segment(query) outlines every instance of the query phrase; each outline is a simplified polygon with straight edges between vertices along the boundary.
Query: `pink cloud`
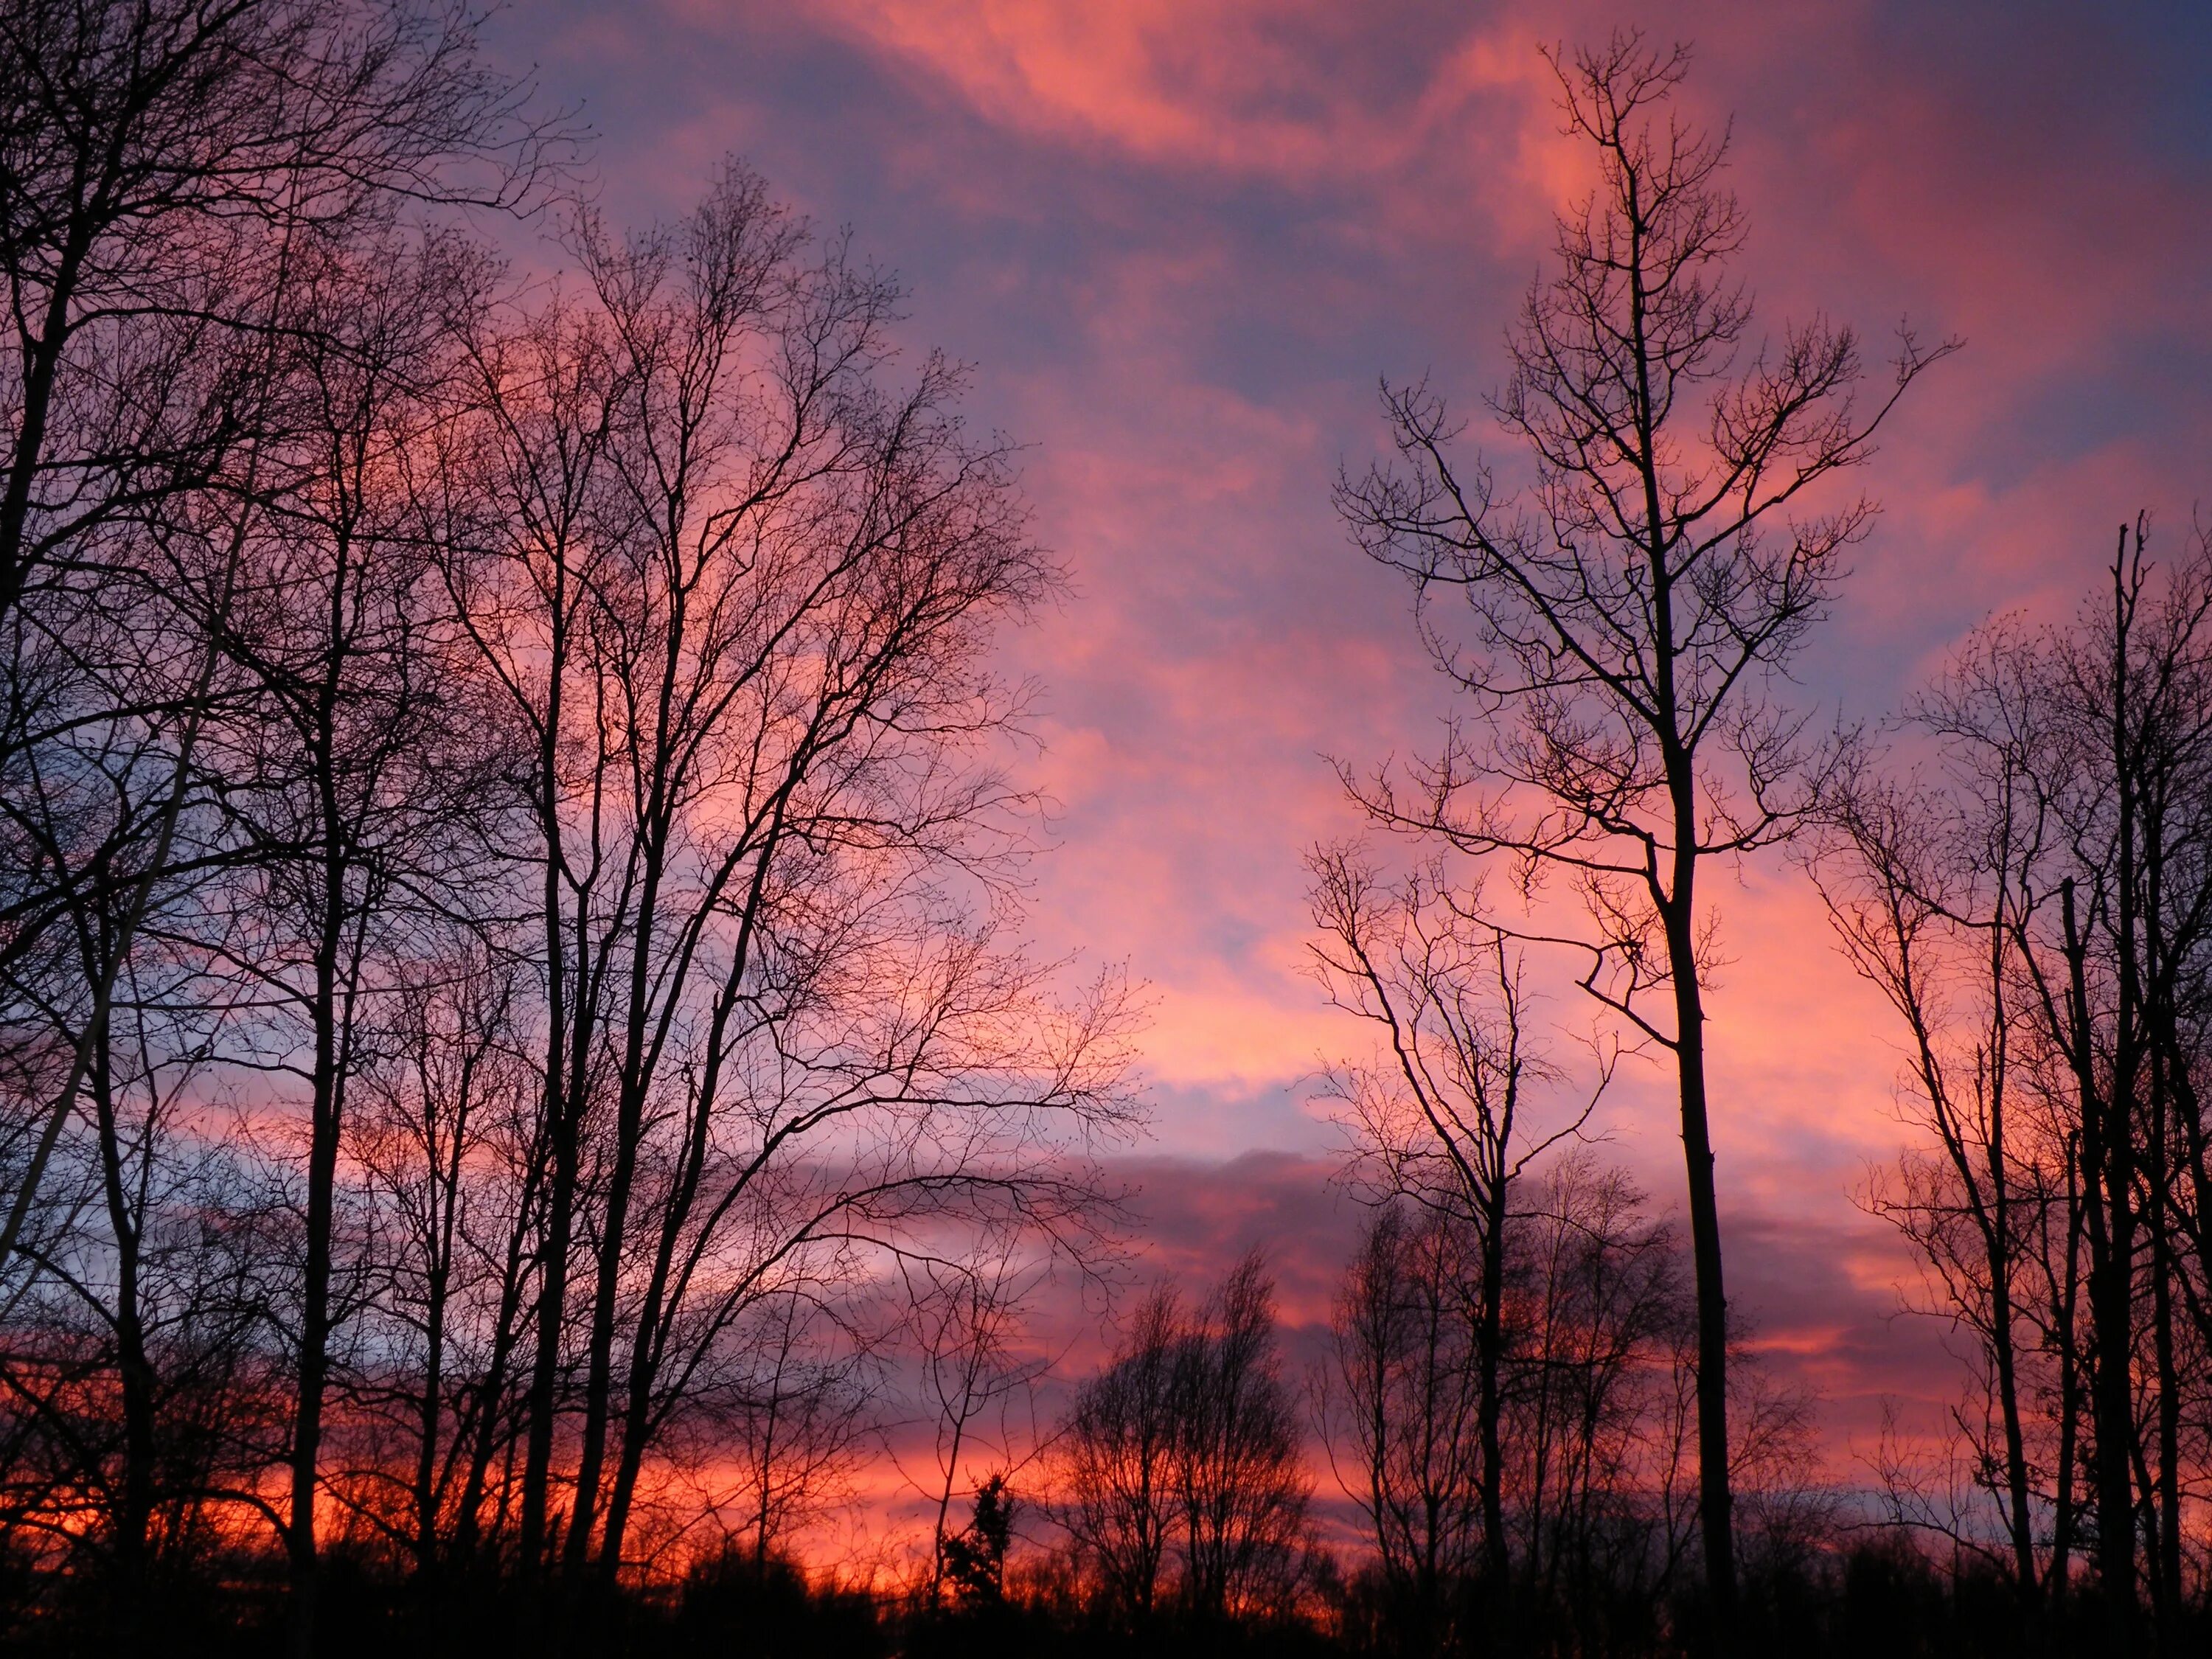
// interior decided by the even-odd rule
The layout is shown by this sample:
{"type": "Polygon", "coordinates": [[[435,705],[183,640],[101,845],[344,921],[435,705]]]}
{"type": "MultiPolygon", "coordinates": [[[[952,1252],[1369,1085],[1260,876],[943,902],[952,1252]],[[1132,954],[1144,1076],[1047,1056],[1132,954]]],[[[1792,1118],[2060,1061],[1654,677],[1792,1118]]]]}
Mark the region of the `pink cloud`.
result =
{"type": "MultiPolygon", "coordinates": [[[[940,340],[977,365],[975,416],[1023,439],[1041,536],[1070,562],[1078,594],[1008,650],[1048,687],[1033,780],[1058,799],[1060,850],[1039,868],[1035,930],[1046,945],[1127,962],[1157,996],[1147,1051],[1164,1154],[1316,1148],[1329,1139],[1301,1103],[1316,1057],[1364,1042],[1303,975],[1304,846],[1354,827],[1322,756],[1366,763],[1431,741],[1443,690],[1418,655],[1401,591],[1347,550],[1327,502],[1331,474],[1374,450],[1373,376],[1428,370],[1470,415],[1504,369],[1499,335],[1545,246],[1549,212],[1588,176],[1557,131],[1537,42],[1600,35],[1618,13],[1591,5],[1352,7],[1242,0],[1081,8],[1004,0],[840,0],[811,12],[671,0],[618,42],[598,25],[548,31],[548,79],[604,106],[605,198],[678,206],[723,150],[740,147],[806,207],[910,276],[915,340],[940,340]]],[[[1808,698],[1869,717],[1892,708],[1991,609],[2063,613],[2106,554],[2112,525],[2148,505],[2179,541],[2212,434],[2212,333],[2202,308],[2212,180],[2168,70],[2199,44],[2034,10],[1714,3],[1665,20],[1700,45],[1687,106],[1708,120],[1737,110],[1735,181],[1753,223],[1747,266],[1770,326],[1823,308],[1861,325],[1874,356],[1900,315],[1970,345],[1914,395],[1866,481],[1887,513],[1806,669],[1808,698]]],[[[1896,1149],[1896,1040],[1883,1008],[1831,951],[1816,899],[1778,863],[1712,884],[1730,957],[1712,1007],[1723,1218],[1776,1361],[1822,1382],[1845,1423],[1863,1425],[1881,1392],[1937,1390],[1948,1360],[1890,1314],[1909,1265],[1850,1200],[1867,1165],[1896,1149]]],[[[1322,1189],[1297,1161],[1194,1178],[1160,1166],[1155,1248],[1194,1279],[1322,1189]]],[[[1607,1109],[1615,1148],[1663,1201],[1678,1187],[1680,1156],[1663,1075],[1630,1067],[1607,1109]]],[[[1571,1025],[1586,1016],[1565,988],[1550,1005],[1571,1025]]],[[[1339,1250],[1347,1236],[1329,1221],[1310,1249],[1339,1250]]]]}

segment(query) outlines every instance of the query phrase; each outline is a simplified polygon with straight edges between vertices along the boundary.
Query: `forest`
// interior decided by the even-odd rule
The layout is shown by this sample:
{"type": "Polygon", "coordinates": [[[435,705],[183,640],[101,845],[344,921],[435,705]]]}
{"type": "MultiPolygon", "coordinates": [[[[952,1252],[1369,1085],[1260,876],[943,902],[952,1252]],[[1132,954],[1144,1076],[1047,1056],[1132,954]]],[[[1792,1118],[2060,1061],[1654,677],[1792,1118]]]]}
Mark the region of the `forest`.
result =
{"type": "Polygon", "coordinates": [[[978,370],[939,351],[865,236],[816,223],[733,157],[670,220],[589,187],[592,133],[486,51],[483,18],[454,0],[0,0],[0,1643],[19,1653],[1680,1655],[2181,1654],[2212,1633],[2212,541],[2122,501],[2059,611],[1994,611],[1886,720],[1844,723],[1792,678],[1876,527],[1877,439],[1962,342],[1756,311],[1728,131],[1683,113],[1689,52],[1629,29],[1543,54],[1558,119],[1595,183],[1559,215],[1479,410],[1426,378],[1381,382],[1376,459],[1311,482],[1451,708],[1427,750],[1344,756],[1332,781],[1363,833],[1306,846],[1305,970],[1357,1249],[1337,1267],[1322,1356],[1294,1356],[1267,1250],[1181,1280],[1152,1270],[1127,1163],[1152,1122],[1143,969],[1054,952],[1029,926],[1054,804],[1031,769],[1041,698],[1006,641],[1084,592],[1037,530],[1018,443],[966,416],[978,370]],[[1940,1436],[1896,1427],[1852,1469],[1826,1455],[1818,1399],[1771,1366],[1736,1306],[1711,1126],[1763,1108],[1709,1083],[1706,1027],[1731,994],[1709,895],[1751,862],[1804,889],[1887,1018],[1904,1144],[1860,1193],[1958,1357],[1940,1436]],[[1649,1191],[1604,1133],[1627,1073],[1663,1079],[1682,1185],[1649,1191]]]}

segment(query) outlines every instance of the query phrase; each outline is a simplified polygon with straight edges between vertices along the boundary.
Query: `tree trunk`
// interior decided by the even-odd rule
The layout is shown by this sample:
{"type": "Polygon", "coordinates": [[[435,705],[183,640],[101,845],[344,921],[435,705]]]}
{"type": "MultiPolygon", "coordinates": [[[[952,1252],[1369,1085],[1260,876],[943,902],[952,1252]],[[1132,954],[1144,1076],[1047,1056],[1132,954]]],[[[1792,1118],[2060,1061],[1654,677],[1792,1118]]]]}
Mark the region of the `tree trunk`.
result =
{"type": "Polygon", "coordinates": [[[1480,1499],[1483,1516],[1485,1556],[1491,1599],[1508,1594],[1510,1569],[1503,1503],[1503,1462],[1500,1437],[1503,1329],[1502,1306],[1508,1184],[1503,1163],[1508,1148],[1499,1147],[1500,1170],[1484,1196],[1480,1304],[1478,1338],[1478,1428],[1480,1443],[1480,1499]]]}
{"type": "Polygon", "coordinates": [[[2092,1482],[2099,1524],[2095,1553],[2100,1590],[2104,1601],[2108,1648],[2116,1656],[2130,1651],[2135,1610],[2135,1484],[2128,1451],[2135,1433],[2130,1360],[2133,1337],[2130,1194],[2121,1177],[2131,1175],[2124,1129],[2107,1121],[2120,1116],[2116,1087],[2114,1109],[2108,1114],[2096,1082],[2086,981],[2086,945],[2081,936],[2071,878],[2062,884],[2062,908],[2073,1006],[2071,1048],[2082,1121],[2082,1162],[2090,1261],[2087,1285],[2093,1353],[2089,1389],[2094,1437],[2092,1482]]]}
{"type": "MultiPolygon", "coordinates": [[[[1705,1554],[1714,1651],[1732,1657],[1737,1646],[1737,1586],[1734,1546],[1727,1382],[1729,1328],[1713,1155],[1709,1132],[1702,986],[1696,953],[1694,895],[1698,843],[1694,771],[1691,757],[1662,733],[1674,819],[1672,884],[1658,904],[1665,932],[1674,1005],[1680,1110],[1688,1193],[1698,1330],[1696,1383],[1699,1468],[1700,1535],[1705,1554]]],[[[1662,712],[1672,720],[1674,689],[1671,658],[1662,655],[1662,712]]],[[[1671,607],[1663,587],[1657,603],[1663,637],[1671,640],[1671,607]]]]}
{"type": "MultiPolygon", "coordinates": [[[[1726,1376],[1728,1322],[1714,1170],[1707,1121],[1701,1002],[1693,964],[1675,973],[1682,1133],[1688,1185],[1698,1324],[1697,1400],[1699,1457],[1700,1525],[1717,1646],[1724,1654],[1732,1651],[1735,1640],[1736,1583],[1732,1522],[1726,1376]]],[[[1684,927],[1679,963],[1689,955],[1688,928],[1684,927]]]]}
{"type": "Polygon", "coordinates": [[[522,1571],[535,1577],[548,1565],[549,1486],[556,1425],[558,1371],[578,1179],[580,1097],[590,1032],[585,923],[587,900],[578,896],[576,975],[570,984],[562,891],[563,849],[559,811],[561,730],[564,715],[564,676],[568,647],[566,565],[557,564],[550,605],[551,635],[546,704],[541,721],[536,768],[545,958],[547,1029],[543,1115],[550,1171],[544,1231],[538,1259],[539,1282],[535,1313],[536,1337],[526,1405],[527,1429],[519,1526],[522,1571]]]}
{"type": "Polygon", "coordinates": [[[316,1645],[316,1594],[319,1569],[316,1534],[316,1490],[326,1382],[334,1197],[340,1107],[337,960],[343,914],[343,874],[333,830],[325,857],[324,907],[316,957],[314,995],[315,1064],[310,1137],[299,1370],[290,1469],[290,1498],[287,1538],[292,1601],[292,1648],[296,1659],[313,1659],[316,1645]]]}
{"type": "Polygon", "coordinates": [[[149,1594],[148,1549],[155,1493],[155,1374],[147,1350],[141,1307],[141,1236],[127,1192],[112,1091],[109,1046],[104,1031],[97,1036],[89,1081],[100,1153],[103,1190],[116,1252],[114,1326],[124,1437],[124,1475],[114,1513],[117,1634],[126,1645],[145,1638],[141,1613],[149,1594]]]}

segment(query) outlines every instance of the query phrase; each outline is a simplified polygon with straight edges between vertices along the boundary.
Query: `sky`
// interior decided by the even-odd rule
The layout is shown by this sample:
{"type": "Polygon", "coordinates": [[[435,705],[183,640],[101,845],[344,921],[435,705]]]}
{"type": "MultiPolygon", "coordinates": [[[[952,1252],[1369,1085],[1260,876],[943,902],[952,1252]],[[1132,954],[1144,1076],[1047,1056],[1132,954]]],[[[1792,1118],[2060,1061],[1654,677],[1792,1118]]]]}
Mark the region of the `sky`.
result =
{"type": "MultiPolygon", "coordinates": [[[[1310,1345],[1358,1218],[1331,1180],[1345,1140],[1315,1097],[1317,1066],[1365,1043],[1306,975],[1305,850],[1358,829],[1331,770],[1429,746],[1450,701],[1413,637],[1405,591],[1352,550],[1329,506],[1332,479],[1377,452],[1376,379],[1429,375],[1486,437],[1480,398],[1504,378],[1504,330],[1588,165],[1560,132],[1541,43],[1599,41],[1622,22],[1695,48],[1685,112],[1732,129],[1733,178],[1753,228],[1743,264],[1767,331],[1820,313],[1858,326],[1877,359],[1899,322],[1966,343],[1911,394],[1863,480],[1886,508],[1833,614],[1799,665],[1807,704],[1860,720],[1891,712],[1993,611],[2063,614],[2097,576],[2118,522],[2148,508],[2156,550],[2179,548],[2212,474],[2212,14],[2176,4],[1705,3],[1662,8],[1279,0],[520,0],[493,22],[493,51],[596,130],[590,187],[617,224],[681,214],[731,155],[906,283],[908,344],[939,346],[973,368],[969,416],[1019,441],[1038,534],[1072,571],[1071,597],[1006,648],[1046,689],[1032,775],[1055,799],[1054,851],[1038,868],[1034,924],[1040,949],[1126,964],[1152,999],[1143,1054],[1153,1131],[1133,1170],[1149,1266],[1196,1283],[1255,1243],[1270,1251],[1297,1347],[1310,1345]]],[[[1717,1171],[1735,1302],[1784,1378],[1817,1390],[1838,1462],[1870,1443],[1886,1398],[1928,1404],[1949,1387],[1940,1328],[1897,1313],[1911,1265],[1853,1197],[1897,1146],[1898,1034],[1835,951],[1803,876],[1778,860],[1715,883],[1727,960],[1710,999],[1717,1171]]],[[[1601,1109],[1607,1155],[1634,1170],[1661,1210],[1679,1204],[1680,1159],[1665,1076],[1632,1064],[1601,1109]]],[[[1588,1021],[1564,981],[1545,1010],[1570,1029],[1588,1021]]]]}

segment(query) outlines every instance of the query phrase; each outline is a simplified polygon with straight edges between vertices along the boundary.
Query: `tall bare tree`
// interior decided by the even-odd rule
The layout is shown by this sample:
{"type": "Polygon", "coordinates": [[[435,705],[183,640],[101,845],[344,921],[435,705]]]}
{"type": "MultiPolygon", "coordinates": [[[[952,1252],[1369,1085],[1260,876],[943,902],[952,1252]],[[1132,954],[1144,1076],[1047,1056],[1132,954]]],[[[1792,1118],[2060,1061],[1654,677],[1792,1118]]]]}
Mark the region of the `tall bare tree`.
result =
{"type": "Polygon", "coordinates": [[[1413,581],[1423,641],[1473,706],[1437,756],[1399,777],[1348,783],[1378,821],[1514,861],[1526,890],[1561,880],[1582,899],[1588,925],[1558,935],[1589,955],[1582,984],[1674,1062],[1698,1300],[1703,1543],[1718,1642],[1729,1644],[1735,1598],[1729,1480],[1726,1301],[1711,1133],[1705,1026],[1713,921],[1696,884],[1702,860],[1747,854],[1791,835],[1813,803],[1805,723],[1771,688],[1834,592],[1848,550],[1871,526],[1872,503],[1819,489],[1871,457],[1873,435],[1907,386],[1942,352],[1903,338],[1893,385],[1868,408],[1854,400],[1863,368],[1855,333],[1820,320],[1759,343],[1747,291],[1728,271],[1745,244],[1745,216],[1722,179],[1728,143],[1666,112],[1689,66],[1686,50],[1659,51],[1629,32],[1598,49],[1553,53],[1566,131],[1592,150],[1600,184],[1559,220],[1555,271],[1533,283],[1510,342],[1515,372],[1492,409],[1534,465],[1533,487],[1517,498],[1453,456],[1460,427],[1426,383],[1384,387],[1383,403],[1400,461],[1340,481],[1338,507],[1365,552],[1413,581]]]}
{"type": "Polygon", "coordinates": [[[532,195],[570,135],[525,115],[526,89],[483,64],[467,8],[402,0],[299,6],[283,0],[155,0],[151,4],[30,1],[0,19],[0,276],[10,322],[0,334],[0,400],[8,434],[0,467],[0,631],[7,638],[7,703],[0,711],[0,765],[14,785],[27,750],[72,741],[90,723],[137,724],[166,750],[143,768],[149,808],[131,800],[115,831],[150,817],[155,832],[131,842],[80,823],[74,845],[51,835],[0,843],[0,967],[27,965],[47,927],[96,881],[126,896],[119,939],[82,1029],[78,1054],[31,1118],[33,1142],[0,1228],[0,1268],[6,1267],[87,1071],[134,934],[171,858],[252,504],[258,460],[283,400],[273,394],[277,341],[296,320],[283,297],[301,239],[336,246],[389,217],[396,204],[516,206],[532,195]],[[149,678],[82,654],[113,615],[118,592],[136,594],[143,625],[169,643],[149,678]],[[216,573],[176,567],[181,520],[206,516],[209,494],[231,503],[216,573]],[[174,673],[171,653],[198,659],[200,672],[174,673]]]}

